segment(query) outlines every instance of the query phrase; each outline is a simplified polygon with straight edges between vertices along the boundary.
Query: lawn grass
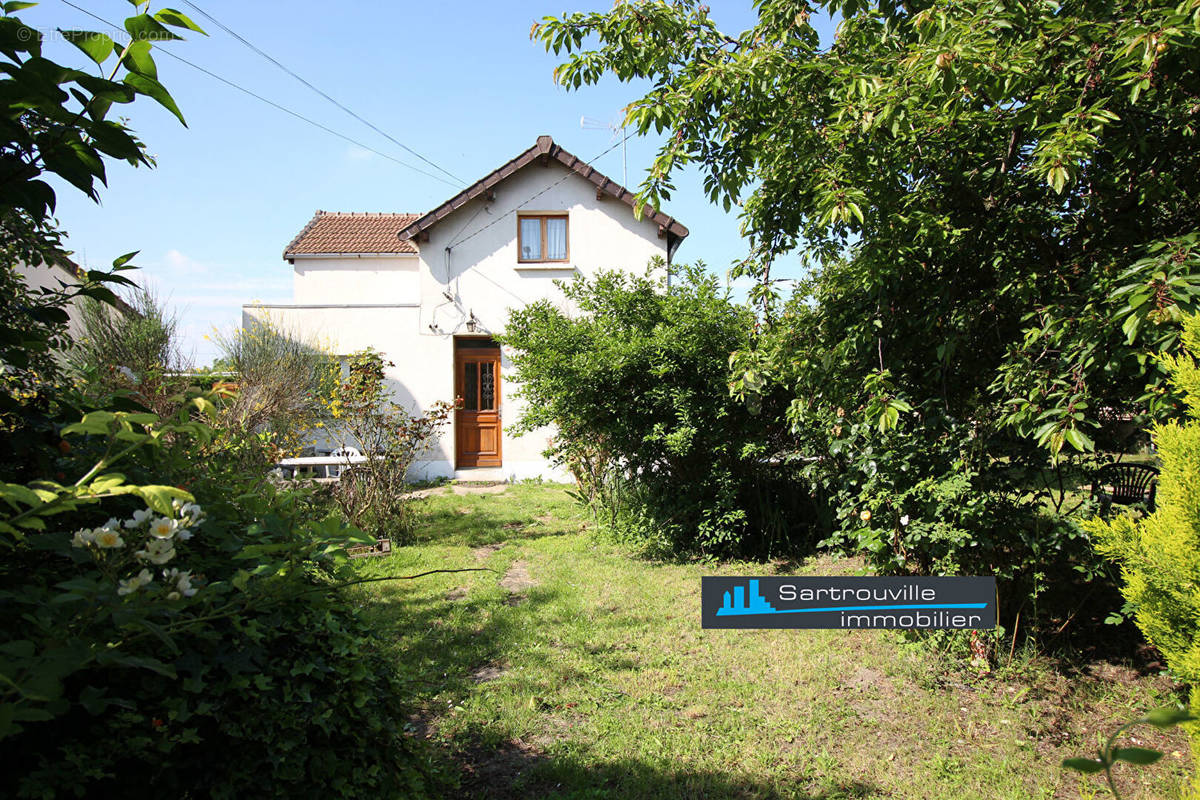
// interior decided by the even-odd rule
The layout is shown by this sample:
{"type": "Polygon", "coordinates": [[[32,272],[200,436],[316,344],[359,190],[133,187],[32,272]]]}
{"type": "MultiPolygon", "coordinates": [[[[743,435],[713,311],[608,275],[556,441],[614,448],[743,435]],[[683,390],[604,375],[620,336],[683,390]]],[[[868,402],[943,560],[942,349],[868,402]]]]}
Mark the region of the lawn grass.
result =
{"type": "MultiPolygon", "coordinates": [[[[702,631],[699,626],[699,576],[706,574],[762,574],[794,567],[768,564],[666,564],[641,561],[591,533],[586,518],[561,486],[514,485],[499,494],[437,495],[420,501],[417,542],[387,558],[358,561],[363,577],[414,573],[429,569],[480,566],[496,570],[363,585],[360,594],[373,620],[392,645],[396,666],[410,683],[414,708],[411,733],[436,741],[462,778],[454,797],[643,798],[1084,798],[1109,796],[1098,779],[1064,772],[1058,764],[1065,756],[1090,755],[1100,734],[1178,695],[1166,678],[1139,675],[1124,664],[1086,664],[1070,679],[1036,658],[1021,658],[984,676],[893,631],[702,631]]],[[[1138,742],[1168,753],[1157,766],[1118,771],[1126,798],[1178,798],[1190,760],[1182,732],[1138,731],[1138,742]]],[[[793,568],[799,574],[846,573],[854,564],[819,558],[793,568]]]]}

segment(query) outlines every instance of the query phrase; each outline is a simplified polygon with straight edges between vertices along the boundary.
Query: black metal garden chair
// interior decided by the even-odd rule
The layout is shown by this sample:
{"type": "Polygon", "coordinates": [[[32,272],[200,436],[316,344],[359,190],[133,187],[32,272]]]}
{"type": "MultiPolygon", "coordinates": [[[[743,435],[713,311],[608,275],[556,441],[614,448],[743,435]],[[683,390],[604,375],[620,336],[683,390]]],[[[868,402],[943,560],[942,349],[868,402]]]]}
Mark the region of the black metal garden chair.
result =
{"type": "Polygon", "coordinates": [[[1144,503],[1148,511],[1154,511],[1159,469],[1148,465],[1128,463],[1113,463],[1102,466],[1095,474],[1092,485],[1092,498],[1100,503],[1102,515],[1108,513],[1113,505],[1131,505],[1144,503]]]}

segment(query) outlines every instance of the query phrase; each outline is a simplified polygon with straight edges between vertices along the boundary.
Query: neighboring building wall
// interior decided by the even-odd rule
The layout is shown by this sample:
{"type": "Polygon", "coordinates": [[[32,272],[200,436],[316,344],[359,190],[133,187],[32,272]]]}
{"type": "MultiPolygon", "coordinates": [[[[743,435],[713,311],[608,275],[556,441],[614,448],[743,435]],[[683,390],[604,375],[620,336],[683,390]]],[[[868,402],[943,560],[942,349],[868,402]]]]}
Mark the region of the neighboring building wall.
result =
{"type": "MultiPolygon", "coordinates": [[[[511,309],[545,298],[563,307],[564,298],[553,281],[615,269],[642,275],[653,256],[666,257],[667,243],[654,223],[635,220],[629,206],[615,199],[596,200],[595,187],[555,161],[548,166],[531,165],[497,186],[494,201],[473,200],[431,229],[429,241],[420,243],[421,257],[367,256],[352,258],[295,257],[295,306],[244,306],[244,325],[268,315],[273,323],[342,355],[372,346],[396,364],[387,374],[398,401],[413,411],[454,398],[454,335],[468,335],[467,321],[472,313],[477,321],[475,335],[501,332],[511,309]],[[517,212],[568,212],[569,264],[519,264],[517,256],[517,212]],[[419,279],[419,298],[407,299],[419,279]],[[536,200],[517,206],[537,193],[536,200]]],[[[509,479],[533,478],[566,479],[565,473],[552,469],[542,454],[553,431],[545,428],[516,438],[507,429],[517,421],[524,406],[508,352],[501,355],[502,474],[509,479]]],[[[435,451],[414,468],[414,478],[453,477],[455,432],[449,426],[435,451]]]]}
{"type": "MultiPolygon", "coordinates": [[[[80,282],[79,278],[63,266],[42,264],[38,266],[31,266],[24,264],[16,264],[16,271],[23,276],[25,283],[35,291],[45,288],[61,292],[63,282],[69,286],[78,286],[80,282]]],[[[84,301],[80,298],[73,298],[65,307],[70,319],[68,326],[68,333],[74,339],[82,329],[80,304],[84,301]]]]}

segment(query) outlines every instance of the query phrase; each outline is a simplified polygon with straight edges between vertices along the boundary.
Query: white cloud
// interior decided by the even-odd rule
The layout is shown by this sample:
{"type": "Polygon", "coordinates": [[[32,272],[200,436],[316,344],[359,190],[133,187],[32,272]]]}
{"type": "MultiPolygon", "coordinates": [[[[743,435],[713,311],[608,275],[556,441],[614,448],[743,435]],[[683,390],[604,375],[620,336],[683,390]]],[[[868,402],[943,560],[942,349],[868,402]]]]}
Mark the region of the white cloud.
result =
{"type": "Polygon", "coordinates": [[[242,262],[234,263],[201,262],[176,249],[167,250],[159,259],[138,259],[142,267],[133,279],[153,292],[178,318],[178,333],[181,350],[192,357],[196,365],[208,365],[219,352],[211,336],[214,329],[227,331],[240,325],[242,304],[253,302],[289,302],[292,294],[291,270],[274,265],[253,265],[242,262]]]}
{"type": "Polygon", "coordinates": [[[208,266],[191,258],[178,250],[172,249],[166,252],[164,259],[164,265],[168,271],[175,273],[185,273],[189,275],[200,275],[210,272],[208,266]]]}

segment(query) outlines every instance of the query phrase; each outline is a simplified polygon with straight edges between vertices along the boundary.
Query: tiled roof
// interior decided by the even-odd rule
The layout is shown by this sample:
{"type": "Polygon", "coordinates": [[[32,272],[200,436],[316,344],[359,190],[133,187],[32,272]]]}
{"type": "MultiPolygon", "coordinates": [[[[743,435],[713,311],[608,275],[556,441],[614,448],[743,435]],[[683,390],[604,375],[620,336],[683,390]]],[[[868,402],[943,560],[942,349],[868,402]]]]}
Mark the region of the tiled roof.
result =
{"type": "MultiPolygon", "coordinates": [[[[536,162],[545,164],[557,162],[595,185],[598,199],[603,196],[612,197],[632,207],[636,205],[635,194],[556,144],[550,136],[539,136],[535,144],[430,212],[423,214],[356,213],[319,211],[283,252],[285,260],[300,255],[377,253],[381,254],[418,253],[416,237],[473,199],[490,192],[496,185],[520,170],[536,162]]],[[[643,218],[659,225],[659,236],[667,238],[669,255],[689,233],[688,229],[669,215],[647,206],[643,210],[643,218]]]]}
{"type": "MultiPolygon", "coordinates": [[[[613,197],[632,207],[636,204],[634,193],[602,174],[589,164],[555,143],[551,136],[539,136],[535,144],[430,212],[416,217],[398,234],[402,240],[409,240],[431,227],[471,200],[490,191],[497,184],[536,161],[557,161],[596,186],[597,196],[604,195],[613,197]]],[[[659,225],[661,234],[668,237],[670,253],[689,235],[688,229],[669,215],[647,206],[643,210],[644,218],[659,225]]]]}
{"type": "Polygon", "coordinates": [[[284,259],[299,255],[379,253],[384,254],[402,253],[415,254],[418,250],[415,242],[398,238],[398,232],[421,217],[415,214],[381,213],[353,213],[317,211],[315,215],[285,249],[284,259]]]}

